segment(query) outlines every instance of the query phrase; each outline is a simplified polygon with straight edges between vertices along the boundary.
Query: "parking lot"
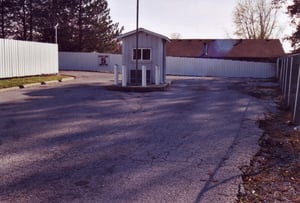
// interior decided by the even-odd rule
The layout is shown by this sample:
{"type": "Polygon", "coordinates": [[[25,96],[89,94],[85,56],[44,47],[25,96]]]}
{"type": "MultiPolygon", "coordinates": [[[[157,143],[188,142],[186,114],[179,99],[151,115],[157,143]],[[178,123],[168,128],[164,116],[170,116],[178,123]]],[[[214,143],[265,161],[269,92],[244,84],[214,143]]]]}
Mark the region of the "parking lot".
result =
{"type": "Polygon", "coordinates": [[[242,180],[240,168],[250,163],[251,158],[259,148],[258,140],[262,133],[256,123],[271,108],[268,103],[238,91],[235,86],[251,84],[251,79],[172,77],[167,78],[173,82],[167,91],[143,93],[108,91],[104,86],[112,83],[113,75],[108,73],[78,72],[66,72],[77,76],[77,80],[33,87],[0,93],[0,202],[211,202],[234,202],[242,180]]]}

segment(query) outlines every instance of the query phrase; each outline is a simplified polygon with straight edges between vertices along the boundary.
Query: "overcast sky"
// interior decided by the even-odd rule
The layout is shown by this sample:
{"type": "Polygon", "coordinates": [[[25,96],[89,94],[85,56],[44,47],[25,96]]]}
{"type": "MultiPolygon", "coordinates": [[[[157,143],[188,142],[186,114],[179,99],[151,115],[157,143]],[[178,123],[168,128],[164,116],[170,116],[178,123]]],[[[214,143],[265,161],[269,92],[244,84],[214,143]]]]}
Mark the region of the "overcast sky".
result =
{"type": "MultiPolygon", "coordinates": [[[[233,19],[232,17],[234,8],[238,0],[158,0],[139,0],[140,4],[140,15],[139,26],[144,28],[164,35],[168,37],[173,33],[180,33],[182,38],[222,39],[227,38],[234,37],[233,32],[234,32],[233,19]]],[[[136,4],[137,0],[107,0],[110,8],[110,14],[114,22],[118,22],[125,28],[124,33],[135,29],[136,25],[136,4]]],[[[279,38],[283,38],[290,30],[289,22],[286,16],[281,14],[280,21],[282,31],[279,38]]]]}

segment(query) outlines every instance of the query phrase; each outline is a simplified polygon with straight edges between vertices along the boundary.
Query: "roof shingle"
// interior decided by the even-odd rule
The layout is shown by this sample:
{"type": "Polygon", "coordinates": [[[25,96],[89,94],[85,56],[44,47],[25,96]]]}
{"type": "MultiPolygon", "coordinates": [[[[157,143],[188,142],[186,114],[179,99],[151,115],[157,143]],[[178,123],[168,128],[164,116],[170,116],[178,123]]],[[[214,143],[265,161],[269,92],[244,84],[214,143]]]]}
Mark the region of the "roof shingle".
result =
{"type": "Polygon", "coordinates": [[[219,39],[215,40],[211,39],[181,39],[177,40],[171,40],[167,45],[167,56],[180,57],[193,57],[197,58],[201,57],[212,58],[245,59],[273,59],[280,56],[284,55],[284,51],[281,44],[280,40],[276,39],[265,40],[259,39],[219,39]]]}

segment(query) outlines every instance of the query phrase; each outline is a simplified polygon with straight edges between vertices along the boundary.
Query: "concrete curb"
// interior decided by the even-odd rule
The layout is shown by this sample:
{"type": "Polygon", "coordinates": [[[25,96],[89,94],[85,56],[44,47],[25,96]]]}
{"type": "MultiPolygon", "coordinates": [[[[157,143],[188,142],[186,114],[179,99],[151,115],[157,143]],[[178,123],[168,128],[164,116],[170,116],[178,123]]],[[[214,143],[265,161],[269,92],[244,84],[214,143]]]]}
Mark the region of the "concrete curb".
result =
{"type": "Polygon", "coordinates": [[[67,78],[63,78],[59,80],[59,82],[70,81],[75,79],[75,77],[69,77],[67,78]]]}
{"type": "Polygon", "coordinates": [[[19,87],[9,87],[11,88],[6,88],[0,89],[0,92],[4,92],[8,91],[17,90],[21,88],[19,87]]]}
{"type": "Polygon", "coordinates": [[[129,86],[123,87],[119,84],[120,85],[110,85],[104,87],[108,90],[116,91],[133,92],[147,92],[160,91],[164,91],[169,87],[171,83],[165,83],[167,84],[155,85],[149,85],[145,87],[139,86],[129,86]]]}
{"type": "Polygon", "coordinates": [[[5,88],[0,89],[0,92],[5,92],[15,90],[17,90],[21,88],[26,88],[36,86],[44,85],[49,84],[62,82],[74,80],[76,78],[72,76],[71,76],[67,78],[63,78],[59,80],[43,81],[39,83],[35,83],[25,84],[18,86],[13,87],[5,88]]]}
{"type": "Polygon", "coordinates": [[[43,85],[48,84],[57,83],[60,81],[58,80],[51,80],[49,81],[42,81],[41,85],[42,84],[43,85]]]}
{"type": "Polygon", "coordinates": [[[41,85],[41,83],[32,83],[28,84],[25,84],[20,86],[20,88],[25,88],[35,86],[41,85]]]}

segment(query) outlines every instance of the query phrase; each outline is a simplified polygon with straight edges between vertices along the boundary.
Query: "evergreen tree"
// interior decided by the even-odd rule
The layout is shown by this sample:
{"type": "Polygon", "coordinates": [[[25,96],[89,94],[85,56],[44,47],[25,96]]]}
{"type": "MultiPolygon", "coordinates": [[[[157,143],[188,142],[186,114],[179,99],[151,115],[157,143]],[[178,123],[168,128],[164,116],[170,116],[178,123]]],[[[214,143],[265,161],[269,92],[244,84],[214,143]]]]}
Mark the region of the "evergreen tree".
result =
{"type": "Polygon", "coordinates": [[[15,5],[15,9],[11,8],[13,13],[14,19],[13,18],[14,24],[14,30],[15,38],[22,40],[29,40],[28,34],[29,22],[31,17],[32,20],[32,13],[29,12],[33,11],[29,9],[33,9],[32,8],[31,4],[29,7],[29,1],[27,0],[20,0],[18,4],[15,5]]]}
{"type": "Polygon", "coordinates": [[[1,4],[0,13],[1,11],[0,20],[0,37],[3,38],[9,38],[7,37],[13,38],[13,27],[14,25],[13,10],[11,9],[15,8],[16,4],[14,1],[8,0],[1,0],[1,4]]]}
{"type": "Polygon", "coordinates": [[[7,3],[9,3],[5,0],[1,0],[1,14],[0,18],[1,22],[1,38],[5,38],[6,36],[6,31],[5,29],[6,25],[7,20],[8,22],[7,11],[7,3]]]}
{"type": "MultiPolygon", "coordinates": [[[[289,37],[286,38],[291,41],[291,44],[294,49],[294,52],[300,52],[300,21],[299,17],[300,13],[300,1],[298,0],[293,0],[293,4],[287,7],[288,13],[290,15],[291,19],[291,23],[296,27],[296,31],[289,37]]],[[[286,6],[287,2],[287,0],[273,0],[273,4],[277,6],[278,7],[282,7],[286,6]]]]}
{"type": "Polygon", "coordinates": [[[119,28],[119,23],[113,23],[110,17],[110,11],[106,0],[19,0],[15,1],[7,0],[1,0],[1,14],[0,19],[1,33],[1,37],[6,38],[11,38],[25,40],[30,40],[46,42],[55,42],[55,25],[58,25],[58,39],[59,49],[65,51],[87,51],[110,52],[116,51],[118,46],[116,39],[115,41],[116,36],[120,34],[123,28],[119,28]]]}
{"type": "Polygon", "coordinates": [[[68,5],[70,5],[74,4],[74,0],[42,0],[41,3],[41,9],[39,9],[39,25],[40,41],[45,42],[55,43],[55,26],[58,25],[58,29],[61,31],[57,34],[62,35],[59,38],[58,36],[59,44],[63,42],[62,36],[63,36],[62,33],[64,32],[68,32],[64,29],[64,24],[67,22],[66,13],[69,13],[69,9],[68,5]]]}
{"type": "Polygon", "coordinates": [[[61,50],[70,51],[89,51],[108,52],[112,52],[116,51],[117,43],[115,39],[117,35],[119,35],[123,28],[119,29],[118,23],[113,23],[110,17],[109,12],[108,5],[106,0],[73,0],[65,2],[64,8],[69,8],[59,15],[61,24],[62,24],[61,31],[58,35],[60,39],[60,46],[61,50]]]}
{"type": "Polygon", "coordinates": [[[37,14],[40,8],[40,1],[38,0],[20,0],[18,1],[13,1],[9,4],[8,9],[7,11],[10,18],[10,22],[9,20],[10,25],[5,25],[8,27],[6,28],[10,30],[10,38],[33,41],[33,40],[37,41],[39,35],[37,31],[36,32],[37,25],[36,25],[39,18],[37,14]]]}
{"type": "Polygon", "coordinates": [[[300,50],[300,21],[299,17],[300,13],[300,1],[298,0],[294,0],[292,5],[288,6],[288,11],[290,15],[292,20],[291,21],[296,27],[296,31],[288,38],[291,42],[291,44],[295,51],[299,52],[300,50]]]}
{"type": "Polygon", "coordinates": [[[80,51],[88,51],[111,52],[115,52],[117,49],[117,44],[115,38],[119,35],[123,28],[119,29],[119,24],[117,23],[114,24],[111,19],[109,14],[110,12],[107,2],[102,0],[95,0],[85,5],[84,9],[82,33],[82,37],[83,49],[80,51]]]}

